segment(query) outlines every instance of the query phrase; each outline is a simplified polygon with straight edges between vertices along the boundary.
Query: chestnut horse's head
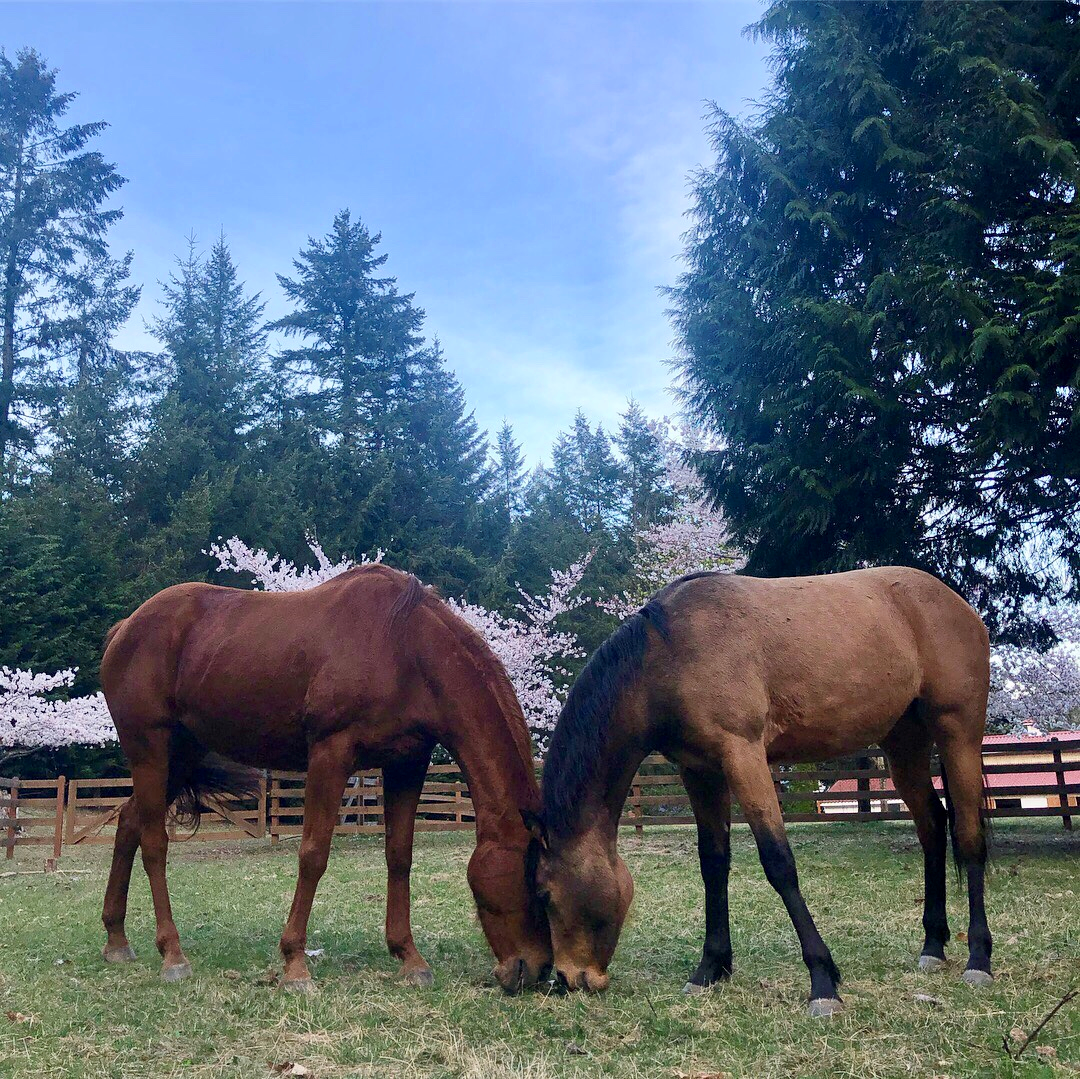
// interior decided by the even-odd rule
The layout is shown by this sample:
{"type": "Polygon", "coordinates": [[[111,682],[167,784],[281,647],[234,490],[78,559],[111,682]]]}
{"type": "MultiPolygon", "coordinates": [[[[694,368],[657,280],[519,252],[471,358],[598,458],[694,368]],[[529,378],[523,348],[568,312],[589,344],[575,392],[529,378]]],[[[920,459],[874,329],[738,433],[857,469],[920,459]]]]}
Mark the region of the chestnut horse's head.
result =
{"type": "Polygon", "coordinates": [[[492,973],[505,991],[512,994],[531,987],[548,978],[552,964],[552,945],[546,914],[532,901],[526,885],[525,861],[527,838],[524,834],[520,844],[481,840],[471,858],[468,869],[468,880],[474,896],[482,929],[498,961],[492,973]]]}
{"type": "Polygon", "coordinates": [[[528,858],[527,875],[530,892],[538,908],[546,913],[550,926],[555,969],[559,983],[567,990],[603,991],[609,984],[608,970],[634,893],[633,881],[623,860],[618,856],[613,843],[605,840],[600,829],[590,829],[569,837],[550,837],[542,819],[524,811],[523,818],[532,835],[528,858]]]}

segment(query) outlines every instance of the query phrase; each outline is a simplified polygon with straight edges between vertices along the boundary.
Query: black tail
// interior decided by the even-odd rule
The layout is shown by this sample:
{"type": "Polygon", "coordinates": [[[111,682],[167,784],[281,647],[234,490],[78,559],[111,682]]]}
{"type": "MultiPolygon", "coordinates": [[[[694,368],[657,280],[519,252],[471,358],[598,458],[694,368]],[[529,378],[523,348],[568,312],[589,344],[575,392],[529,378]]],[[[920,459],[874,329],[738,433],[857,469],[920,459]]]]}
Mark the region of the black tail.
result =
{"type": "Polygon", "coordinates": [[[258,799],[260,792],[262,773],[255,769],[240,765],[216,754],[206,754],[192,769],[183,769],[182,778],[178,776],[174,784],[173,761],[170,761],[170,779],[168,796],[171,807],[170,818],[180,826],[197,830],[203,813],[209,811],[206,799],[226,794],[239,799],[258,799]]]}
{"type": "MultiPolygon", "coordinates": [[[[942,764],[941,778],[949,831],[951,838],[954,862],[958,883],[963,884],[966,865],[960,850],[955,827],[955,810],[950,796],[947,772],[942,764]]],[[[982,798],[980,806],[980,820],[988,859],[992,843],[992,819],[988,811],[990,803],[986,775],[984,770],[982,798]]]]}

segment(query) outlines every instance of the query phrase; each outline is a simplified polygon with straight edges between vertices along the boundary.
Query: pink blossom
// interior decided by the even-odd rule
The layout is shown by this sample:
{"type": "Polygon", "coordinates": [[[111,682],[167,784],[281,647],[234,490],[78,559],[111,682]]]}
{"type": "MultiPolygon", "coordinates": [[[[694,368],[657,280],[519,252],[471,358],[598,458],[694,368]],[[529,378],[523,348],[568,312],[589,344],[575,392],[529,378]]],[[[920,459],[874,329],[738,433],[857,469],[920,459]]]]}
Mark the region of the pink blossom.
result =
{"type": "Polygon", "coordinates": [[[686,424],[673,433],[670,421],[666,419],[649,424],[662,446],[665,465],[665,486],[674,494],[675,506],[671,520],[648,526],[634,535],[635,553],[631,587],[620,594],[601,601],[600,607],[623,619],[635,611],[656,591],[680,576],[700,571],[735,572],[745,564],[745,557],[731,542],[730,533],[722,513],[712,507],[701,478],[693,468],[685,463],[684,452],[704,448],[705,443],[699,432],[686,424]]]}
{"type": "Polygon", "coordinates": [[[0,667],[0,747],[49,748],[76,744],[101,745],[117,740],[116,732],[102,694],[63,700],[50,700],[45,695],[73,683],[77,670],[71,669],[50,674],[0,667]]]}

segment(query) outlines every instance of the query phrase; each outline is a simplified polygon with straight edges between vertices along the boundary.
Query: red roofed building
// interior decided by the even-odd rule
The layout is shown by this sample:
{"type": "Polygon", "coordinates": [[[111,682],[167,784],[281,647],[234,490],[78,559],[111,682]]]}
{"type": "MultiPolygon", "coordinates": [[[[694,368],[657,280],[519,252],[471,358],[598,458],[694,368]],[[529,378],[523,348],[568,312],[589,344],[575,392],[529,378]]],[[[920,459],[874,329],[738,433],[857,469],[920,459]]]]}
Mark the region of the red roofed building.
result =
{"type": "MultiPolygon", "coordinates": [[[[1009,735],[987,735],[984,739],[984,781],[991,810],[1061,808],[1060,781],[1053,753],[1056,739],[1063,764],[1073,766],[1063,769],[1067,805],[1080,807],[1080,731],[1059,731],[1021,736],[1009,735]]],[[[870,803],[870,811],[876,813],[906,812],[906,807],[888,778],[859,779],[846,777],[835,782],[826,789],[832,798],[817,800],[817,810],[824,815],[859,813],[859,803],[870,803]],[[835,796],[851,793],[850,800],[835,796]]],[[[943,789],[940,776],[933,780],[936,789],[943,789]]]]}

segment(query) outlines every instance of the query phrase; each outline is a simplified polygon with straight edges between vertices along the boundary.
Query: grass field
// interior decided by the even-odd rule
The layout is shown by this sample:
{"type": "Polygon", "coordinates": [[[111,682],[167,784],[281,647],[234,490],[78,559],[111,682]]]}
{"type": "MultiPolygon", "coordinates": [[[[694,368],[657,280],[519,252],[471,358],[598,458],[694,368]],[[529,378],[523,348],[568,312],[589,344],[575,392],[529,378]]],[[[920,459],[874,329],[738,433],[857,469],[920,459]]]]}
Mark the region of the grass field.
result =
{"type": "MultiPolygon", "coordinates": [[[[491,960],[471,909],[464,877],[471,835],[419,836],[414,876],[413,925],[418,944],[437,974],[433,990],[400,986],[381,939],[385,877],[378,839],[339,840],[316,901],[309,947],[325,949],[312,966],[319,992],[308,998],[276,989],[277,940],[295,881],[295,845],[174,845],[169,862],[174,911],[195,975],[177,986],[159,981],[148,886],[137,862],[128,931],[140,960],[125,967],[107,967],[100,959],[99,907],[108,863],[104,847],[64,858],[69,873],[0,877],[0,1077],[269,1077],[274,1065],[299,1064],[318,1079],[343,1076],[550,1077],[565,1076],[734,1077],[1039,1076],[1080,1074],[1080,999],[1065,1006],[1016,1062],[1005,1053],[1001,1039],[1015,1029],[1030,1032],[1070,987],[1080,984],[1080,834],[1067,835],[1058,822],[998,823],[989,893],[997,979],[990,991],[976,992],[959,981],[964,946],[954,939],[948,971],[922,975],[913,964],[920,941],[921,859],[909,824],[795,826],[792,836],[808,902],[845,976],[846,1014],[830,1021],[810,1020],[802,1009],[808,983],[793,930],[760,871],[746,829],[736,828],[731,894],[736,971],[733,982],[694,999],[679,992],[699,953],[703,922],[693,831],[680,829],[625,836],[621,846],[637,882],[637,898],[612,969],[612,989],[599,999],[539,992],[508,999],[488,979],[491,960]]],[[[964,928],[965,899],[952,888],[949,912],[954,934],[964,928]]],[[[2,869],[32,868],[37,860],[22,852],[2,869]]]]}

